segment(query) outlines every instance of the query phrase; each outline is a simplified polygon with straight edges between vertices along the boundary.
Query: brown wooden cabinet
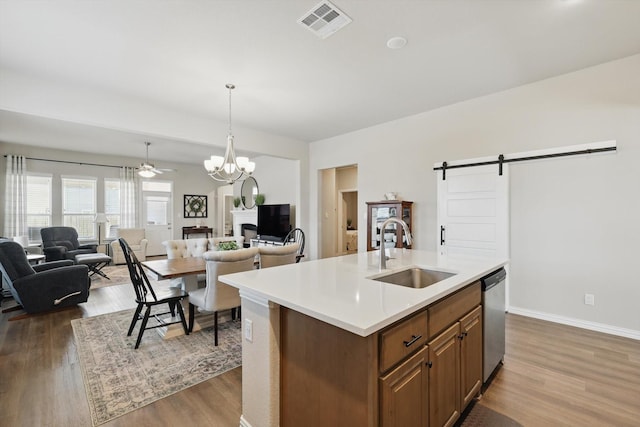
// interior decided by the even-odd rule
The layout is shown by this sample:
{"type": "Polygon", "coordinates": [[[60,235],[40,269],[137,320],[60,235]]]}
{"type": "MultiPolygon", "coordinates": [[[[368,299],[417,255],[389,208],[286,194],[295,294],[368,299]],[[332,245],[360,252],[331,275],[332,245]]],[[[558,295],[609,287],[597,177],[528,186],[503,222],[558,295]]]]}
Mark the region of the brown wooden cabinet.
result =
{"type": "Polygon", "coordinates": [[[480,306],[460,320],[461,340],[460,360],[461,372],[461,411],[465,408],[481,390],[483,374],[483,359],[479,356],[482,354],[483,344],[482,307],[480,306]]]}
{"type": "Polygon", "coordinates": [[[370,251],[379,248],[381,239],[384,240],[386,247],[393,247],[400,248],[404,247],[411,248],[411,245],[405,246],[402,227],[394,223],[389,224],[386,231],[385,236],[381,236],[381,232],[380,227],[385,220],[391,217],[395,217],[403,220],[409,227],[409,229],[412,233],[412,208],[413,202],[409,201],[390,201],[367,202],[368,211],[367,220],[367,250],[370,251]]]}
{"type": "Polygon", "coordinates": [[[293,426],[322,427],[327,426],[406,427],[436,427],[453,425],[470,401],[479,393],[482,379],[482,320],[480,283],[476,282],[367,337],[362,337],[321,321],[284,307],[280,308],[281,348],[280,370],[280,425],[284,427],[293,426]]]}
{"type": "Polygon", "coordinates": [[[459,342],[460,328],[458,322],[439,335],[428,344],[429,352],[429,426],[453,426],[460,415],[460,357],[459,342]]]}
{"type": "Polygon", "coordinates": [[[477,282],[429,307],[429,328],[431,333],[436,333],[446,327],[444,331],[440,333],[428,343],[429,353],[429,426],[453,426],[469,403],[480,391],[482,383],[482,308],[480,304],[480,284],[477,282]]]}
{"type": "Polygon", "coordinates": [[[429,415],[427,401],[428,403],[429,376],[427,363],[428,349],[423,346],[417,353],[381,379],[380,395],[380,415],[382,427],[427,427],[429,415]]]}

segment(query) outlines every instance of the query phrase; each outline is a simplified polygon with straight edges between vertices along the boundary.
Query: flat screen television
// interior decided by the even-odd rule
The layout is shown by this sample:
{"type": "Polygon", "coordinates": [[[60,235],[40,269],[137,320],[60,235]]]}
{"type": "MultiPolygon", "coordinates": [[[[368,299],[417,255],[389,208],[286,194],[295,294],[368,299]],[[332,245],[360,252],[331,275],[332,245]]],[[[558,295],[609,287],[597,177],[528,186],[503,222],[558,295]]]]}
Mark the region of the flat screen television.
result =
{"type": "Polygon", "coordinates": [[[271,205],[261,205],[257,206],[257,232],[258,236],[261,240],[282,241],[291,229],[290,220],[290,204],[273,204],[271,205]]]}

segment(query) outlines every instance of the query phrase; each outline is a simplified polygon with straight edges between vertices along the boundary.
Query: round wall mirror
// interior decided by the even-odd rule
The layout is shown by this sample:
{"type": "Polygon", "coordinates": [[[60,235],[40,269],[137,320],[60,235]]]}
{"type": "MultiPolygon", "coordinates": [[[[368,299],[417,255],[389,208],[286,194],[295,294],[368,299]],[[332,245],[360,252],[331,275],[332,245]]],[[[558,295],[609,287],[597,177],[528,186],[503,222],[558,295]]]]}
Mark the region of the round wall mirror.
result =
{"type": "Polygon", "coordinates": [[[255,198],[259,191],[257,181],[252,177],[247,177],[243,182],[241,188],[241,199],[243,204],[246,209],[253,209],[255,206],[255,198]]]}

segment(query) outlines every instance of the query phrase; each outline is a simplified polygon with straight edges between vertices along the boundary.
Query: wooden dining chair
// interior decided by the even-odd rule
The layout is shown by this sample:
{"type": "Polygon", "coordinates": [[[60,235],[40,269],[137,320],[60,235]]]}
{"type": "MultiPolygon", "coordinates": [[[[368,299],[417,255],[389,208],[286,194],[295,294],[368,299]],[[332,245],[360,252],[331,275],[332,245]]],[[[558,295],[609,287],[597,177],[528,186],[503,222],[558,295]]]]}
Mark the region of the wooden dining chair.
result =
{"type": "Polygon", "coordinates": [[[181,302],[190,295],[186,292],[179,288],[170,288],[155,292],[134,252],[127,243],[124,238],[118,238],[119,242],[128,267],[129,273],[136,295],[136,300],[137,306],[128,331],[127,336],[131,336],[136,324],[138,320],[142,321],[135,346],[135,350],[139,347],[144,331],[150,329],[167,326],[173,324],[181,323],[186,335],[190,332],[187,326],[183,308],[181,302]],[[168,311],[152,313],[152,307],[168,304],[168,311]],[[167,321],[160,317],[171,313],[171,318],[175,317],[176,307],[180,319],[173,321],[167,321]],[[151,314],[158,324],[151,326],[146,326],[151,314]],[[143,307],[147,307],[143,315],[141,314],[143,307]]]}

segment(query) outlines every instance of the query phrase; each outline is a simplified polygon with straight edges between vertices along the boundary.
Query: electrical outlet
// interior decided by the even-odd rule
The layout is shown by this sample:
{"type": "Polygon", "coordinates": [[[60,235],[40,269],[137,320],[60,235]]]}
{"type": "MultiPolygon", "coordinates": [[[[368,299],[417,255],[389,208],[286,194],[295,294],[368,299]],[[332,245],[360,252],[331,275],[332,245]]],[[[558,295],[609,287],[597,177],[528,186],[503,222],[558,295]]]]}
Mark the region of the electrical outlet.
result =
{"type": "Polygon", "coordinates": [[[253,340],[253,325],[252,320],[248,319],[245,319],[244,324],[244,335],[246,340],[250,342],[254,341],[253,340]]]}
{"type": "Polygon", "coordinates": [[[593,294],[585,294],[584,299],[584,303],[587,305],[595,306],[595,298],[593,294]]]}

